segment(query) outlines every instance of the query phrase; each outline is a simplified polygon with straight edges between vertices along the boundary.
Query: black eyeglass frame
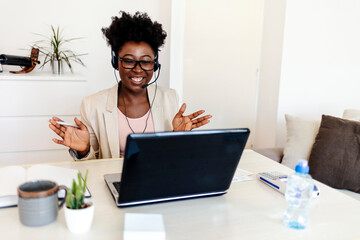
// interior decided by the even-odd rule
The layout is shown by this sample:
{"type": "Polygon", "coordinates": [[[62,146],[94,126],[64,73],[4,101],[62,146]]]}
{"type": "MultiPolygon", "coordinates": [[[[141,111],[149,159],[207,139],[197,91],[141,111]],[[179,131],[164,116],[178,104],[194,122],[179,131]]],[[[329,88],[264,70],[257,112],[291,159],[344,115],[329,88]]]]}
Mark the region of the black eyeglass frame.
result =
{"type": "Polygon", "coordinates": [[[125,69],[132,69],[136,68],[136,67],[138,64],[143,71],[150,71],[154,70],[156,61],[150,60],[151,61],[147,60],[136,60],[128,58],[122,58],[118,56],[117,55],[117,59],[121,62],[122,67],[125,69]],[[126,59],[130,60],[135,62],[135,63],[134,67],[130,68],[128,67],[124,67],[123,64],[123,60],[127,60],[126,59]],[[153,63],[153,65],[152,69],[144,69],[141,64],[142,63],[145,62],[153,63]]]}

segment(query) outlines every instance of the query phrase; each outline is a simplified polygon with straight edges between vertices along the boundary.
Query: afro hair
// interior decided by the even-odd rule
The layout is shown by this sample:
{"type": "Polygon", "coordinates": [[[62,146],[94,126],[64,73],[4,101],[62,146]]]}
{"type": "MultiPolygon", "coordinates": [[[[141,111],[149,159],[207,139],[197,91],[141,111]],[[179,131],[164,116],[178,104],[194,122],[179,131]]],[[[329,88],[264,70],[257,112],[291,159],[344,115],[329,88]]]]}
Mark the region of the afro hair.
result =
{"type": "Polygon", "coordinates": [[[138,43],[143,41],[149,44],[155,53],[159,50],[160,47],[164,44],[167,33],[162,29],[162,25],[157,22],[153,22],[150,18],[147,13],[136,12],[133,16],[128,13],[124,11],[120,11],[121,17],[112,17],[112,21],[111,25],[107,28],[102,28],[102,31],[107,40],[108,45],[110,45],[112,50],[117,53],[125,43],[130,41],[134,41],[138,43]]]}

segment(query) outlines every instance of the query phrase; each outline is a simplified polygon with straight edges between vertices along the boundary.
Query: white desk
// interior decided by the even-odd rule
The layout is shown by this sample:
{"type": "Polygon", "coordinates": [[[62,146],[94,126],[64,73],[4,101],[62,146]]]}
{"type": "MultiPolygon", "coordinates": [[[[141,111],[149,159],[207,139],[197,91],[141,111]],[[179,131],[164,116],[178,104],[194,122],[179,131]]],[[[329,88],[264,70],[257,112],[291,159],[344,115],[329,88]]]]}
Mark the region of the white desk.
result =
{"type": "MultiPolygon", "coordinates": [[[[1,239],[122,239],[124,215],[126,213],[154,213],[163,214],[167,240],[186,239],[226,240],[233,239],[331,239],[360,239],[360,202],[322,184],[317,183],[320,190],[320,197],[313,202],[310,208],[310,218],[311,222],[309,228],[305,230],[294,230],[284,227],[282,223],[282,215],[286,206],[284,196],[255,179],[247,182],[233,183],[227,194],[221,196],[164,203],[126,208],[117,208],[103,179],[103,174],[116,172],[121,169],[122,160],[112,160],[96,160],[83,162],[61,163],[60,166],[78,169],[83,172],[89,168],[89,188],[93,196],[92,199],[95,204],[95,213],[94,220],[91,230],[83,235],[74,235],[67,230],[65,223],[63,209],[59,213],[59,217],[55,222],[43,227],[34,228],[23,226],[19,221],[16,208],[0,209],[0,227],[1,239]]],[[[254,173],[265,171],[280,171],[291,174],[291,170],[250,150],[246,150],[240,162],[239,167],[254,173]]]]}

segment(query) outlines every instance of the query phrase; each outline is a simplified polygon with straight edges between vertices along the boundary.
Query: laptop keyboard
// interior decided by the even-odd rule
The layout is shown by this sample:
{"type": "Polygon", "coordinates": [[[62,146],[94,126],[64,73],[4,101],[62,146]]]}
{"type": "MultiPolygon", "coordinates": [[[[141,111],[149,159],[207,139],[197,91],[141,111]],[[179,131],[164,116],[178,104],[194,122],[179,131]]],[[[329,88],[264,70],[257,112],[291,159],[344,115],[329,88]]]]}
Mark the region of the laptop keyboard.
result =
{"type": "Polygon", "coordinates": [[[113,182],[113,184],[118,193],[120,192],[120,182],[113,182]]]}

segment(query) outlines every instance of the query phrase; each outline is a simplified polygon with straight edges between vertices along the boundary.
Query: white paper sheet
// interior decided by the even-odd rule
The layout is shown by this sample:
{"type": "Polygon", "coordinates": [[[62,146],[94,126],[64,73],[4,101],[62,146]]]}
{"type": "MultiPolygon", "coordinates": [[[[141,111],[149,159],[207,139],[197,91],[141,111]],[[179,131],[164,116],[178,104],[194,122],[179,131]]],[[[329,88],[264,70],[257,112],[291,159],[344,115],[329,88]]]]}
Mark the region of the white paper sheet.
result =
{"type": "Polygon", "coordinates": [[[239,168],[237,168],[233,178],[232,182],[240,182],[253,180],[254,179],[250,176],[254,174],[250,172],[239,168]]]}

